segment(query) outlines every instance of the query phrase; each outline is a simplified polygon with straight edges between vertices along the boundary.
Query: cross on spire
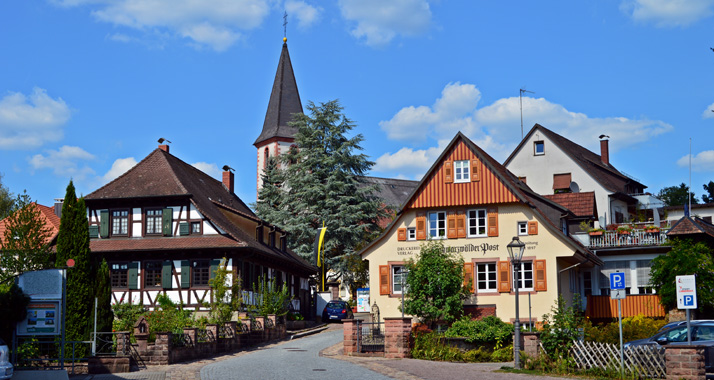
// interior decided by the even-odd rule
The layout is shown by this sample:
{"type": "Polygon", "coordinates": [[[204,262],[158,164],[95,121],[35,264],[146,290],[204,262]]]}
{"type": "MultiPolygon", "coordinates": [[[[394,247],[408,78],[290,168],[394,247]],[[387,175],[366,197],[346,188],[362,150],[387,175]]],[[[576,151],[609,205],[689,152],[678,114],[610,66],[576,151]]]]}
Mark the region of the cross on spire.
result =
{"type": "Polygon", "coordinates": [[[286,11],[284,13],[283,19],[284,19],[283,23],[284,31],[284,39],[286,39],[287,29],[287,23],[288,25],[287,17],[288,15],[286,11]]]}

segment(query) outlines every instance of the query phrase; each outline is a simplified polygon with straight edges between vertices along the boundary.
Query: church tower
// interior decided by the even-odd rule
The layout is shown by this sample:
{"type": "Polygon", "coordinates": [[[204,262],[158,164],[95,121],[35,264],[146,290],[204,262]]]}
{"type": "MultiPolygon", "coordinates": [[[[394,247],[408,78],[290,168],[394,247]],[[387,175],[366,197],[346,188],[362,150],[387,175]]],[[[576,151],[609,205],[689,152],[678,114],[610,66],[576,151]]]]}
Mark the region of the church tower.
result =
{"type": "Polygon", "coordinates": [[[293,119],[293,114],[303,112],[300,98],[287,46],[287,39],[284,38],[280,58],[271,93],[263,127],[261,133],[254,143],[257,150],[257,192],[262,188],[262,174],[269,157],[276,156],[289,151],[290,147],[294,145],[297,129],[288,125],[293,119]]]}

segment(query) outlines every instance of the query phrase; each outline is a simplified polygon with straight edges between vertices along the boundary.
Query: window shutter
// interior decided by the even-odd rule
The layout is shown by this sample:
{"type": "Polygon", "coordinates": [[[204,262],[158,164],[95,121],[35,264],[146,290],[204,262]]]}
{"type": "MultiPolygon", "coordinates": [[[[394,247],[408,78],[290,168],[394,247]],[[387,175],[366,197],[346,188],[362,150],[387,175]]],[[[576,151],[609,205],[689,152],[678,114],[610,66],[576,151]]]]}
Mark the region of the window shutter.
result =
{"type": "Polygon", "coordinates": [[[216,271],[217,271],[221,262],[221,260],[219,259],[212,259],[210,263],[210,278],[211,280],[215,278],[216,271]]]}
{"type": "Polygon", "coordinates": [[[447,183],[453,183],[453,165],[451,161],[445,161],[443,166],[444,174],[444,182],[447,183]]]}
{"type": "Polygon", "coordinates": [[[566,173],[564,174],[554,174],[553,177],[553,188],[554,190],[561,189],[569,189],[571,181],[571,173],[566,173]]]}
{"type": "Polygon", "coordinates": [[[171,289],[172,287],[172,261],[167,260],[163,262],[162,267],[162,288],[165,289],[171,289]]]}
{"type": "Polygon", "coordinates": [[[466,216],[464,211],[460,209],[457,213],[456,218],[456,222],[457,238],[465,238],[466,236],[466,216]]]}
{"type": "Polygon", "coordinates": [[[455,212],[454,211],[450,211],[448,212],[447,221],[447,238],[452,239],[458,238],[457,237],[457,231],[456,222],[457,216],[455,212]]]}
{"type": "Polygon", "coordinates": [[[398,241],[406,241],[407,237],[406,238],[406,233],[407,229],[405,228],[399,228],[398,231],[397,236],[398,234],[398,241]]]}
{"type": "Polygon", "coordinates": [[[497,237],[499,233],[498,226],[498,209],[495,205],[491,207],[488,207],[487,211],[488,233],[487,235],[490,237],[497,237]]]}
{"type": "Polygon", "coordinates": [[[531,235],[537,235],[538,233],[538,222],[536,221],[529,221],[528,224],[528,234],[531,235]]]}
{"type": "Polygon", "coordinates": [[[535,260],[534,263],[535,278],[534,291],[547,291],[546,268],[546,260],[535,260]]]}
{"type": "Polygon", "coordinates": [[[173,211],[173,209],[169,208],[165,208],[162,212],[162,225],[163,235],[166,236],[171,236],[172,234],[173,211]]]}
{"type": "Polygon", "coordinates": [[[190,269],[191,271],[190,262],[187,260],[182,260],[181,263],[181,288],[189,288],[190,286],[190,269]]]}
{"type": "Polygon", "coordinates": [[[180,222],[179,225],[179,235],[184,236],[189,235],[190,230],[189,229],[189,223],[187,222],[180,222]]]}
{"type": "Polygon", "coordinates": [[[511,288],[511,275],[510,262],[506,261],[498,261],[498,280],[499,292],[510,292],[511,288]]]}
{"type": "Polygon", "coordinates": [[[107,210],[104,210],[100,211],[100,237],[103,238],[108,238],[109,236],[109,211],[107,210]]]}
{"type": "Polygon", "coordinates": [[[133,262],[129,262],[127,268],[128,268],[127,281],[127,285],[130,290],[139,289],[139,284],[138,273],[139,263],[133,262]]]}
{"type": "Polygon", "coordinates": [[[474,284],[473,271],[473,263],[464,263],[463,276],[464,274],[464,288],[465,288],[470,292],[468,293],[473,293],[474,291],[473,282],[474,284]]]}
{"type": "Polygon", "coordinates": [[[416,239],[419,240],[426,240],[426,217],[425,213],[421,212],[422,213],[417,213],[416,222],[416,239]]]}
{"type": "Polygon", "coordinates": [[[90,239],[99,237],[99,226],[95,225],[90,225],[88,230],[90,239]]]}
{"type": "Polygon", "coordinates": [[[380,295],[390,295],[389,272],[389,265],[379,265],[379,283],[380,295]]]}
{"type": "Polygon", "coordinates": [[[471,162],[471,181],[474,182],[478,182],[480,179],[480,161],[477,159],[472,159],[471,162]]]}

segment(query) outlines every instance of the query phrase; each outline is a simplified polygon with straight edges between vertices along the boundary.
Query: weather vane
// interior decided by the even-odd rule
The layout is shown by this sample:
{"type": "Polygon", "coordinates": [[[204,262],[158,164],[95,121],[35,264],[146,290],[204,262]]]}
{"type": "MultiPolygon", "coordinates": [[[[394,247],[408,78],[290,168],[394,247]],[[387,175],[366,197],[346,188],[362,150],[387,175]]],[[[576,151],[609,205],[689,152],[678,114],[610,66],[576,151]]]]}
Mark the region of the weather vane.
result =
{"type": "Polygon", "coordinates": [[[283,23],[284,31],[284,39],[288,38],[287,37],[286,35],[287,33],[287,23],[288,25],[287,17],[288,15],[286,11],[284,13],[283,19],[284,19],[283,23]]]}

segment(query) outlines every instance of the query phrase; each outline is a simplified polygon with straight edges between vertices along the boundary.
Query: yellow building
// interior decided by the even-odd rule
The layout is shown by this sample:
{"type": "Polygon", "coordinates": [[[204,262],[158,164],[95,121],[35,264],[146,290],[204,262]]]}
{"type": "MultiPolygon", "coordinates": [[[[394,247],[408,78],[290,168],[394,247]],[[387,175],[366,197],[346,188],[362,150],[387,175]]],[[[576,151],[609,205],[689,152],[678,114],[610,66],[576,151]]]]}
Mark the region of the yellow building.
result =
{"type": "Polygon", "coordinates": [[[429,239],[441,239],[447,249],[460,253],[464,260],[464,281],[471,289],[471,295],[464,303],[465,312],[477,317],[495,315],[508,323],[515,318],[514,275],[506,247],[516,235],[526,246],[519,276],[520,320],[527,326],[529,310],[534,324],[541,320],[543,314],[548,313],[561,293],[567,301],[579,290],[581,269],[602,265],[602,261],[581,244],[568,236],[567,219],[573,215],[565,208],[536,194],[526,185],[462,134],[458,133],[423,178],[381,236],[361,251],[362,258],[369,261],[370,285],[370,304],[378,304],[381,318],[401,316],[402,268],[407,259],[416,258],[422,244],[429,239]]]}

